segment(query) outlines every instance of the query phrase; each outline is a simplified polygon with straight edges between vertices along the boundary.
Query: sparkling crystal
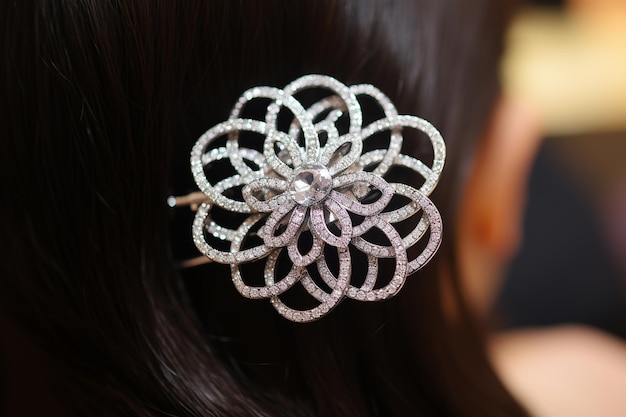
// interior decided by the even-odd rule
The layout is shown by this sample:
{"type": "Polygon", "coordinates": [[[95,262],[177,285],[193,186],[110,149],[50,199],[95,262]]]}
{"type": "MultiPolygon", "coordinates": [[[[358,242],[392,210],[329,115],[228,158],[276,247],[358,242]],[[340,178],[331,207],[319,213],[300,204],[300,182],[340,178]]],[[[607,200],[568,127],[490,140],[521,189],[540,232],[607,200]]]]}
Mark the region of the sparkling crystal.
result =
{"type": "Polygon", "coordinates": [[[316,164],[306,164],[297,170],[291,184],[291,195],[294,201],[305,206],[309,206],[324,200],[332,189],[332,178],[328,169],[322,165],[316,164]]]}

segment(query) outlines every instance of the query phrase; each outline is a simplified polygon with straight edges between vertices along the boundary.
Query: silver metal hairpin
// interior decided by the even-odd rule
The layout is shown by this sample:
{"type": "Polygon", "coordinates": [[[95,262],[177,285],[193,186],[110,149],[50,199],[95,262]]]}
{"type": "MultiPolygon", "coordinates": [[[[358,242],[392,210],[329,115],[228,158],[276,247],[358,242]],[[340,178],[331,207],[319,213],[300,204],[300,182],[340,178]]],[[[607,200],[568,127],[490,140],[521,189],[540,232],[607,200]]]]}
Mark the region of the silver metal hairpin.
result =
{"type": "Polygon", "coordinates": [[[253,299],[269,298],[279,314],[294,322],[310,322],[325,316],[345,297],[363,301],[376,301],[389,298],[398,293],[408,276],[424,266],[435,254],[442,240],[442,224],[440,214],[428,196],[437,184],[444,165],[445,145],[440,133],[428,122],[415,116],[399,115],[390,100],[376,88],[367,84],[347,86],[329,76],[309,75],[297,79],[284,88],[258,87],[246,91],[235,105],[228,120],[211,128],[198,139],[191,153],[191,169],[201,193],[169,201],[171,205],[198,203],[193,229],[193,241],[208,260],[231,265],[232,280],[242,296],[253,299]],[[415,158],[401,153],[405,128],[417,129],[427,134],[433,149],[433,163],[429,166],[415,158]],[[383,179],[392,167],[401,167],[418,173],[425,180],[419,189],[400,183],[390,183],[383,179]],[[313,300],[315,307],[300,309],[288,306],[283,300],[285,293],[299,283],[313,300]],[[242,271],[242,263],[264,262],[263,283],[249,284],[242,271]],[[378,104],[382,118],[363,126],[362,100],[378,104]],[[242,219],[236,227],[222,225],[211,210],[216,207],[235,213],[242,219]],[[243,118],[244,111],[253,101],[267,109],[263,120],[243,118]],[[383,257],[396,261],[393,277],[379,277],[379,261],[383,257]],[[297,99],[309,90],[327,92],[323,98],[306,107],[297,99]],[[397,224],[413,216],[420,216],[407,233],[401,234],[397,224]],[[422,250],[410,259],[407,251],[427,235],[428,239],[422,250]],[[387,133],[386,147],[377,149],[371,137],[387,133]],[[362,252],[361,261],[366,259],[367,266],[355,267],[356,251],[362,252]],[[369,241],[376,228],[379,239],[387,241],[369,241]],[[399,199],[405,203],[391,206],[390,201],[399,199]],[[285,113],[289,119],[283,129],[285,113]],[[258,139],[258,147],[249,144],[258,139]],[[360,270],[364,276],[355,277],[360,270]]]}

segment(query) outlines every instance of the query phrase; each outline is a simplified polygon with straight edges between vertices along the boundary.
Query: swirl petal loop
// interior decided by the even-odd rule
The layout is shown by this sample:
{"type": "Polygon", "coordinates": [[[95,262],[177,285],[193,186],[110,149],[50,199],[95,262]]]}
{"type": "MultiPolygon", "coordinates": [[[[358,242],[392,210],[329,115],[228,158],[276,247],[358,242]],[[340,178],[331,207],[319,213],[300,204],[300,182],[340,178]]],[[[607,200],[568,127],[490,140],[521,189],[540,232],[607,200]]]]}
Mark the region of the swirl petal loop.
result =
{"type": "Polygon", "coordinates": [[[242,192],[244,200],[254,211],[261,212],[270,212],[277,209],[280,205],[289,201],[289,197],[285,192],[289,184],[286,181],[275,178],[270,178],[264,177],[253,180],[243,188],[242,192]],[[260,200],[255,196],[255,192],[261,192],[265,190],[271,190],[278,193],[277,195],[267,194],[265,195],[271,197],[264,200],[260,200]]]}
{"type": "MultiPolygon", "coordinates": [[[[242,110],[246,104],[256,99],[261,99],[266,98],[276,100],[280,93],[280,89],[269,87],[255,87],[244,92],[236,103],[231,112],[228,123],[232,121],[239,120],[242,110]]],[[[226,147],[231,165],[235,168],[239,175],[245,175],[251,172],[252,168],[244,162],[239,146],[239,135],[242,130],[238,129],[234,129],[229,132],[226,147]]],[[[266,132],[264,122],[254,121],[257,123],[263,123],[264,127],[264,132],[266,132]]],[[[263,165],[257,165],[260,167],[263,165]]]]}
{"type": "Polygon", "coordinates": [[[313,123],[307,115],[306,111],[296,99],[283,90],[279,95],[278,100],[269,105],[266,117],[266,121],[268,129],[268,133],[273,133],[278,131],[277,121],[281,106],[287,107],[298,121],[301,127],[304,136],[305,144],[305,159],[310,160],[316,158],[320,148],[319,138],[313,123]]]}
{"type": "Polygon", "coordinates": [[[329,139],[322,151],[320,157],[320,163],[329,167],[331,174],[335,175],[345,170],[356,163],[359,159],[361,155],[363,145],[360,136],[353,134],[349,134],[344,136],[334,138],[329,135],[329,139]],[[348,148],[347,152],[343,151],[348,148]]]}
{"type": "MultiPolygon", "coordinates": [[[[208,214],[210,208],[209,204],[203,203],[199,208],[196,214],[192,230],[195,244],[200,251],[216,262],[227,264],[243,263],[252,261],[266,256],[270,250],[267,246],[263,245],[241,251],[238,250],[229,252],[225,252],[214,248],[206,242],[203,235],[204,227],[208,214]]],[[[261,215],[255,214],[248,217],[234,233],[238,236],[245,236],[251,228],[262,219],[261,215]]]]}
{"type": "MultiPolygon", "coordinates": [[[[307,310],[296,310],[286,306],[278,297],[272,297],[271,301],[276,310],[283,316],[295,322],[308,322],[316,320],[327,314],[343,299],[346,290],[349,284],[349,279],[351,268],[351,263],[349,251],[346,248],[339,251],[339,273],[336,279],[336,284],[331,293],[326,297],[320,296],[322,302],[317,307],[307,310]]],[[[307,282],[306,290],[312,289],[310,277],[307,271],[305,276],[301,279],[307,282]]]]}
{"type": "MultiPolygon", "coordinates": [[[[394,159],[398,156],[402,147],[403,139],[401,133],[401,129],[391,129],[391,135],[389,143],[386,149],[382,150],[384,155],[378,162],[378,164],[373,173],[380,176],[384,176],[393,164],[394,159]]],[[[386,118],[396,118],[398,115],[397,110],[387,96],[374,86],[365,84],[357,85],[351,87],[351,91],[356,95],[363,95],[375,99],[383,110],[386,118]]],[[[361,133],[362,142],[368,140],[373,135],[366,132],[370,127],[381,122],[376,120],[366,127],[361,133]]]]}
{"type": "Polygon", "coordinates": [[[323,251],[323,244],[320,238],[313,234],[313,241],[312,246],[307,253],[303,255],[300,251],[298,247],[298,241],[292,241],[287,247],[289,257],[293,264],[297,266],[306,266],[314,262],[322,255],[323,251]]]}
{"type": "Polygon", "coordinates": [[[263,153],[267,164],[277,173],[284,178],[290,178],[294,170],[300,167],[303,162],[303,156],[301,150],[296,141],[283,132],[274,131],[272,135],[267,138],[264,143],[263,153]],[[281,147],[281,156],[277,155],[275,151],[275,144],[281,147]],[[283,159],[287,159],[292,165],[291,168],[283,159]]]}
{"type": "Polygon", "coordinates": [[[343,248],[347,247],[350,242],[352,235],[352,227],[349,215],[343,207],[331,199],[327,199],[323,205],[319,204],[311,207],[311,214],[310,227],[314,234],[328,244],[334,246],[343,248]],[[328,209],[337,219],[341,235],[337,236],[328,229],[325,218],[324,209],[328,209]]]}
{"type": "Polygon", "coordinates": [[[356,133],[360,131],[362,127],[362,115],[359,103],[354,93],[345,85],[334,78],[315,75],[306,75],[298,79],[287,85],[284,89],[285,93],[291,95],[306,88],[314,88],[319,87],[328,89],[334,92],[344,102],[350,118],[349,133],[356,133]]]}
{"type": "MultiPolygon", "coordinates": [[[[421,191],[426,195],[430,194],[436,185],[443,169],[443,162],[445,159],[445,145],[441,135],[434,126],[425,120],[415,116],[409,116],[401,115],[391,118],[381,119],[364,128],[362,134],[363,141],[374,134],[384,130],[395,129],[400,129],[404,127],[414,128],[423,132],[427,135],[432,145],[434,153],[434,162],[431,168],[432,174],[426,178],[426,183],[422,186],[421,191]]],[[[387,159],[394,161],[399,155],[399,149],[391,149],[391,146],[383,158],[383,161],[387,159]]],[[[362,162],[361,165],[367,165],[362,162]]]]}
{"type": "Polygon", "coordinates": [[[354,238],[353,241],[354,246],[371,256],[378,258],[388,257],[395,258],[395,268],[394,275],[386,286],[378,289],[371,289],[367,291],[363,289],[356,291],[350,291],[347,296],[363,301],[375,301],[385,299],[394,296],[401,288],[404,284],[408,271],[408,263],[406,250],[403,245],[401,237],[392,225],[384,220],[379,216],[374,216],[374,226],[386,235],[390,242],[390,246],[381,246],[366,241],[360,237],[354,238]]]}
{"type": "Polygon", "coordinates": [[[336,189],[349,185],[353,185],[356,183],[361,183],[360,185],[374,186],[381,194],[377,200],[371,203],[363,204],[356,200],[350,198],[343,193],[335,191],[331,192],[330,198],[334,200],[351,212],[359,215],[368,216],[374,215],[380,213],[389,203],[393,195],[393,190],[384,179],[376,175],[362,171],[343,175],[336,178],[333,182],[333,187],[336,189]]]}
{"type": "Polygon", "coordinates": [[[254,299],[264,299],[273,296],[277,296],[288,290],[301,279],[305,271],[304,268],[293,266],[287,275],[283,279],[278,282],[274,282],[274,272],[280,249],[271,252],[267,258],[264,274],[266,285],[261,287],[255,287],[246,285],[242,277],[238,263],[231,266],[231,272],[233,283],[240,294],[247,298],[254,299]]]}
{"type": "MultiPolygon", "coordinates": [[[[368,255],[367,269],[366,276],[363,283],[360,287],[356,287],[350,284],[346,290],[346,296],[353,299],[372,301],[376,301],[374,294],[370,292],[374,287],[378,278],[378,258],[368,255]]],[[[329,269],[327,264],[324,259],[321,258],[317,263],[318,270],[323,280],[329,287],[334,288],[337,284],[336,279],[329,269]]],[[[313,295],[317,298],[317,295],[309,291],[313,295]]],[[[318,300],[322,301],[319,297],[318,300]]]]}
{"type": "MultiPolygon", "coordinates": [[[[204,171],[204,166],[228,156],[227,149],[221,148],[215,153],[213,149],[207,154],[205,152],[208,146],[216,139],[231,132],[246,130],[257,133],[265,133],[265,123],[251,120],[238,119],[228,122],[220,123],[201,136],[192,149],[191,158],[191,164],[193,176],[201,191],[207,196],[210,201],[223,208],[241,213],[250,213],[251,211],[244,202],[233,200],[223,195],[220,191],[215,189],[211,183],[207,178],[204,171]]],[[[239,174],[242,181],[248,181],[254,178],[261,178],[261,173],[248,170],[239,174]]],[[[243,162],[243,156],[239,155],[240,158],[243,162]]]]}
{"type": "Polygon", "coordinates": [[[270,247],[281,247],[285,246],[295,238],[301,227],[306,217],[307,208],[303,206],[298,206],[294,201],[286,201],[284,204],[280,205],[278,209],[272,212],[268,218],[261,234],[265,244],[270,247]],[[277,230],[280,225],[285,225],[285,223],[281,221],[288,217],[284,230],[280,234],[276,234],[277,230]]]}

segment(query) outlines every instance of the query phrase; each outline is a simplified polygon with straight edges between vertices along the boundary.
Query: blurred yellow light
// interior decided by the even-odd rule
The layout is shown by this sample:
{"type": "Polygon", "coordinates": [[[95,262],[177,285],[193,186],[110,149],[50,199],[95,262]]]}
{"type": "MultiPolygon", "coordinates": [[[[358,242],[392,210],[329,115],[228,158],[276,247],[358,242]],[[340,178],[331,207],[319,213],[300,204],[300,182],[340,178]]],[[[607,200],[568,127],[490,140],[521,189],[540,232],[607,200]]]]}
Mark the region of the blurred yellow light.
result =
{"type": "Polygon", "coordinates": [[[555,135],[613,131],[622,131],[626,129],[626,7],[616,9],[606,8],[592,12],[574,9],[565,12],[548,9],[530,9],[520,14],[510,29],[509,43],[502,67],[505,93],[527,102],[535,107],[542,116],[546,133],[555,135]]]}

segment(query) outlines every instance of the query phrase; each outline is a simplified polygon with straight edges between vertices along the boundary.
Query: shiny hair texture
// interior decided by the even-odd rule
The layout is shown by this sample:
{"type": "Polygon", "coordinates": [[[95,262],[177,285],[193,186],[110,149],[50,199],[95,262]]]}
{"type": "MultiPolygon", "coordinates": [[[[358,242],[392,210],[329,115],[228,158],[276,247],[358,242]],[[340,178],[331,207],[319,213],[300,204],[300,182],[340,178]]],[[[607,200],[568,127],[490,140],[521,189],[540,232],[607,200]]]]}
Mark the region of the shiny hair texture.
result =
{"type": "MultiPolygon", "coordinates": [[[[0,316],[5,326],[29,341],[43,366],[36,368],[59,409],[68,415],[121,416],[523,416],[527,415],[498,380],[486,357],[482,329],[463,300],[455,258],[454,239],[456,212],[467,169],[498,93],[497,69],[504,30],[513,6],[504,0],[311,1],[99,0],[1,0],[0,77],[0,158],[3,211],[0,232],[5,241],[0,256],[0,316]],[[444,218],[444,244],[432,263],[410,278],[397,298],[381,303],[345,302],[323,320],[303,326],[278,317],[268,304],[242,299],[232,287],[227,266],[211,265],[180,271],[177,261],[197,254],[190,243],[190,218],[166,207],[166,196],[194,190],[188,164],[190,147],[202,132],[225,118],[239,94],[254,85],[282,86],[306,73],[328,74],[347,84],[372,83],[388,95],[401,113],[419,115],[440,128],[449,150],[445,171],[433,198],[444,218]]],[[[4,352],[16,351],[9,337],[0,343],[4,352]]],[[[0,387],[9,391],[11,372],[0,387]]],[[[414,146],[414,155],[426,151],[414,146]]],[[[4,354],[5,365],[14,359],[4,354]]]]}

